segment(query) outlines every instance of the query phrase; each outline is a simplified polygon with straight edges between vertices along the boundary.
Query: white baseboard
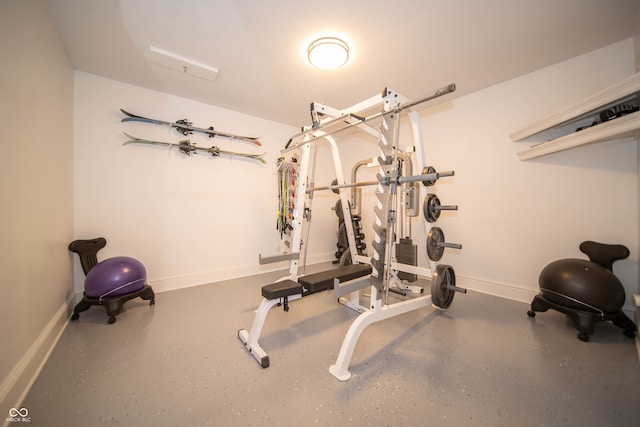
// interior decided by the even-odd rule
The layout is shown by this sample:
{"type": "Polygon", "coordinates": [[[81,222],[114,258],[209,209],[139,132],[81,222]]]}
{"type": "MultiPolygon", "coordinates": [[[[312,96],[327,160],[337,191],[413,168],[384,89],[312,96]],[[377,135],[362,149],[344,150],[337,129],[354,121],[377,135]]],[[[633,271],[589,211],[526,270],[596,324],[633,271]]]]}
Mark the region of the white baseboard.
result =
{"type": "MultiPolygon", "coordinates": [[[[526,303],[530,303],[534,297],[539,292],[538,288],[533,289],[522,286],[510,284],[500,283],[484,279],[461,275],[456,276],[458,286],[491,295],[526,303]]],[[[621,308],[632,319],[636,309],[631,305],[626,305],[621,308]]]]}
{"type": "MultiPolygon", "coordinates": [[[[277,263],[262,265],[251,265],[220,269],[210,271],[197,274],[150,280],[149,283],[157,293],[214,283],[226,280],[234,279],[281,270],[285,270],[289,267],[287,260],[277,263]]],[[[463,275],[456,276],[458,286],[490,295],[525,303],[529,304],[539,291],[537,287],[533,289],[520,285],[501,283],[486,279],[463,275]]],[[[335,260],[334,253],[325,253],[312,256],[307,260],[307,265],[311,265],[335,260]]],[[[633,319],[635,307],[625,305],[622,309],[633,319]]],[[[637,294],[633,297],[640,299],[637,294]]]]}
{"type": "MultiPolygon", "coordinates": [[[[0,408],[19,408],[52,352],[69,321],[70,308],[75,300],[75,295],[71,295],[59,308],[28,350],[13,368],[0,386],[0,408]]],[[[0,414],[0,419],[5,427],[9,423],[6,419],[6,414],[0,414]]]]}
{"type": "Polygon", "coordinates": [[[484,279],[462,275],[456,275],[456,284],[461,287],[483,293],[508,299],[526,303],[530,303],[534,296],[538,293],[538,289],[533,289],[511,284],[500,283],[484,279]]]}
{"type": "MultiPolygon", "coordinates": [[[[222,281],[240,278],[259,274],[288,269],[288,260],[275,263],[262,265],[248,265],[228,268],[223,268],[195,274],[165,278],[155,279],[149,279],[149,284],[153,289],[155,293],[159,293],[174,290],[214,283],[222,281]]],[[[307,265],[331,261],[335,259],[334,253],[326,253],[310,256],[307,258],[307,265]]]]}

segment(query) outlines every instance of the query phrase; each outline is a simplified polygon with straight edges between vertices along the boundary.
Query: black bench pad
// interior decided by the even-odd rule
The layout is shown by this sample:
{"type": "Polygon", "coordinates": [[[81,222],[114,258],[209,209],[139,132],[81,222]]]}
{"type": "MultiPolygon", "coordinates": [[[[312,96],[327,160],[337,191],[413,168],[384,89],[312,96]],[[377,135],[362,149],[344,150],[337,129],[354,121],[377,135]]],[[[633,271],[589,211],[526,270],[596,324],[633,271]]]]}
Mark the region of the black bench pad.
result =
{"type": "Polygon", "coordinates": [[[298,278],[299,283],[303,285],[308,290],[307,294],[318,292],[333,288],[333,283],[336,278],[341,282],[344,282],[371,274],[372,269],[370,264],[352,264],[346,266],[304,276],[298,278]]]}
{"type": "Polygon", "coordinates": [[[285,280],[268,285],[262,287],[262,296],[270,300],[279,298],[286,297],[298,294],[302,294],[302,286],[298,283],[291,280],[285,280]]]}

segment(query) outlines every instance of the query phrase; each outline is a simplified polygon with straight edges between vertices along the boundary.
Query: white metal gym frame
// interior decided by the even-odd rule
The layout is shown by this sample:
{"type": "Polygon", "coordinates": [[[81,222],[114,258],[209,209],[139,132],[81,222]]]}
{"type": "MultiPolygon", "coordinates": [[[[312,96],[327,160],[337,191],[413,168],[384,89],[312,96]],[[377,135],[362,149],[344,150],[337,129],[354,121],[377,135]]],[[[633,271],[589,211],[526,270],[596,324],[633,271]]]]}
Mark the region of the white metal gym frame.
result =
{"type": "MultiPolygon", "coordinates": [[[[266,257],[260,256],[260,263],[265,263],[289,260],[289,274],[276,283],[287,281],[293,284],[302,277],[298,275],[303,228],[309,226],[305,222],[305,207],[312,192],[327,189],[337,189],[341,202],[351,259],[354,264],[371,264],[371,275],[343,281],[337,278],[333,280],[333,287],[340,303],[361,313],[354,321],[345,336],[335,364],[330,366],[329,372],[340,381],[347,381],[351,376],[349,365],[360,335],[371,324],[421,308],[432,304],[432,295],[424,295],[398,302],[389,301],[389,289],[392,281],[398,272],[404,272],[435,280],[454,280],[446,286],[449,290],[465,291],[456,287],[452,269],[447,278],[431,259],[428,268],[398,263],[393,257],[396,215],[397,191],[403,183],[434,181],[443,176],[452,176],[453,172],[427,172],[425,165],[425,156],[417,113],[412,107],[454,91],[456,86],[452,84],[412,101],[387,88],[380,93],[344,110],[338,110],[319,103],[311,104],[312,124],[291,138],[281,154],[285,155],[295,149],[298,154],[298,173],[289,254],[266,257]],[[357,253],[355,238],[348,201],[346,188],[373,183],[345,184],[338,147],[332,135],[350,128],[358,128],[378,138],[380,149],[377,197],[375,232],[372,257],[362,256],[357,253]],[[309,165],[311,145],[325,140],[330,146],[337,184],[325,187],[309,187],[309,165]],[[413,144],[418,170],[423,174],[412,176],[402,176],[398,166],[399,136],[400,113],[405,110],[410,121],[413,138],[413,144]],[[371,289],[368,306],[362,306],[359,298],[360,290],[369,285],[371,289]],[[381,117],[380,131],[373,128],[367,122],[381,117]],[[378,107],[378,112],[368,116],[361,115],[378,107]]],[[[263,296],[250,330],[241,329],[237,336],[263,368],[269,365],[268,356],[258,342],[267,316],[271,308],[282,303],[282,299],[268,299],[263,296]]],[[[284,297],[285,310],[289,309],[287,303],[303,298],[303,292],[284,297]]],[[[420,201],[427,197],[427,186],[419,185],[420,201]]],[[[430,230],[431,224],[425,220],[426,232],[430,230]]]]}

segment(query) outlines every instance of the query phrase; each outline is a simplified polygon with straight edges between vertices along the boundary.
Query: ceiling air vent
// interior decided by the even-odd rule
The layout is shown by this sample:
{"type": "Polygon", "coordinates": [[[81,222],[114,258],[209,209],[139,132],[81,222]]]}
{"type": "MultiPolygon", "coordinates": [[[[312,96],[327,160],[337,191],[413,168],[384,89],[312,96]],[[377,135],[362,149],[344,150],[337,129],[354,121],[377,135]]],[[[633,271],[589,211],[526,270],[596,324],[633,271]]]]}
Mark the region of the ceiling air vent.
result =
{"type": "Polygon", "coordinates": [[[170,52],[152,46],[150,47],[151,55],[151,62],[158,65],[195,77],[207,80],[214,80],[219,72],[218,68],[192,60],[170,52]]]}

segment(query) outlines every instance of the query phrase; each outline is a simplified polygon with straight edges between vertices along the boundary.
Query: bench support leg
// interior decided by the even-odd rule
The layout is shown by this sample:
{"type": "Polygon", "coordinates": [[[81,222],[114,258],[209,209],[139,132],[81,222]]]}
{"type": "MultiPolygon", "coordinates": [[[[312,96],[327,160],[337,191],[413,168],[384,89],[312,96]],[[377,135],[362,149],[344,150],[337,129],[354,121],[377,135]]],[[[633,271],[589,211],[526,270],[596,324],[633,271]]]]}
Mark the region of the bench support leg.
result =
{"type": "Polygon", "coordinates": [[[367,309],[360,304],[360,289],[364,288],[370,284],[368,277],[367,275],[366,277],[353,279],[342,283],[338,278],[334,279],[334,294],[339,297],[337,302],[357,312],[362,313],[367,310],[367,309]],[[348,293],[349,293],[350,297],[342,297],[348,293]]]}
{"type": "Polygon", "coordinates": [[[351,378],[351,374],[348,368],[354,351],[359,338],[364,329],[373,323],[406,313],[429,305],[432,303],[430,294],[410,300],[404,301],[390,305],[374,306],[374,308],[366,312],[359,315],[354,321],[346,334],[335,364],[330,366],[329,372],[340,381],[346,381],[351,378]]]}
{"type": "Polygon", "coordinates": [[[360,291],[352,291],[349,298],[345,297],[339,297],[338,302],[348,308],[361,313],[365,312],[367,309],[360,304],[360,291]]]}
{"type": "MultiPolygon", "coordinates": [[[[238,330],[238,337],[251,354],[258,362],[262,368],[267,368],[269,365],[269,357],[259,344],[259,339],[266,320],[267,315],[272,308],[280,303],[280,299],[275,299],[271,300],[263,298],[255,313],[256,314],[249,332],[245,329],[238,330]]],[[[301,295],[296,295],[288,297],[289,302],[301,298],[301,295]]]]}

